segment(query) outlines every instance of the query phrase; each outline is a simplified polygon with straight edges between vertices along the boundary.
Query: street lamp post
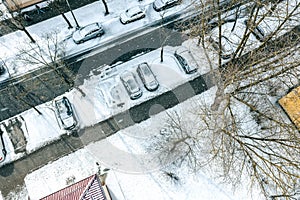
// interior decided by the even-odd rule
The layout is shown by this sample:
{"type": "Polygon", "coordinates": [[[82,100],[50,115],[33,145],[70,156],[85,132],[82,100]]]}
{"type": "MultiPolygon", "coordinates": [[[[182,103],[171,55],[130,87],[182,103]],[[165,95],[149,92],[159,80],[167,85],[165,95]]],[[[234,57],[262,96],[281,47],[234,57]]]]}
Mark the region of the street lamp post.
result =
{"type": "Polygon", "coordinates": [[[71,8],[68,0],[66,0],[66,2],[69,8],[73,18],[74,18],[75,24],[76,22],[76,27],[77,29],[80,28],[80,27],[76,18],[71,8]]]}

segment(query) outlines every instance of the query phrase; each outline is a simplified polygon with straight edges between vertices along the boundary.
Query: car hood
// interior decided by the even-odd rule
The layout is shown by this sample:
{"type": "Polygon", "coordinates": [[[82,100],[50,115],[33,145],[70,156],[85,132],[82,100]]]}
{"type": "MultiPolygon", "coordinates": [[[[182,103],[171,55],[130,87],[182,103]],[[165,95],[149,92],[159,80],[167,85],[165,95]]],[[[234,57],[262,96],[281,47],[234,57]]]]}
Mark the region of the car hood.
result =
{"type": "Polygon", "coordinates": [[[76,41],[80,41],[82,38],[81,34],[80,36],[80,31],[78,30],[74,32],[72,36],[73,40],[76,41]]]}
{"type": "Polygon", "coordinates": [[[126,13],[122,13],[120,16],[120,18],[122,21],[123,22],[129,21],[128,20],[129,18],[126,13]]]}

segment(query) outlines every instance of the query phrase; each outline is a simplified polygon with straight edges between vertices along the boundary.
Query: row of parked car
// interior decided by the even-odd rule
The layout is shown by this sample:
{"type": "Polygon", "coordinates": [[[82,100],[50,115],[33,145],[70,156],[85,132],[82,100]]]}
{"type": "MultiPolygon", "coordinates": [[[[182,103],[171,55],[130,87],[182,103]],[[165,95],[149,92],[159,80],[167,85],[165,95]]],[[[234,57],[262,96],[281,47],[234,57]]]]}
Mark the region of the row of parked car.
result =
{"type": "MultiPolygon", "coordinates": [[[[104,33],[104,29],[103,27],[100,23],[96,22],[80,28],[74,32],[72,36],[73,40],[76,44],[79,44],[91,39],[102,36],[104,33]]],[[[123,13],[121,14],[119,19],[122,24],[127,24],[134,21],[144,18],[146,15],[145,8],[139,5],[128,9],[123,13]]],[[[152,5],[154,10],[158,12],[169,8],[179,4],[181,0],[155,0],[152,5]]]]}
{"type": "MultiPolygon", "coordinates": [[[[144,86],[148,91],[154,91],[159,88],[159,84],[153,72],[147,62],[146,62],[139,64],[136,70],[136,71],[144,86]]],[[[197,72],[198,68],[198,66],[195,60],[192,56],[190,52],[186,49],[180,48],[174,53],[174,57],[180,66],[186,74],[191,74],[197,72]]],[[[136,99],[142,96],[142,91],[138,84],[136,77],[133,72],[128,71],[124,71],[120,76],[120,78],[127,92],[132,100],[136,99]]]]}

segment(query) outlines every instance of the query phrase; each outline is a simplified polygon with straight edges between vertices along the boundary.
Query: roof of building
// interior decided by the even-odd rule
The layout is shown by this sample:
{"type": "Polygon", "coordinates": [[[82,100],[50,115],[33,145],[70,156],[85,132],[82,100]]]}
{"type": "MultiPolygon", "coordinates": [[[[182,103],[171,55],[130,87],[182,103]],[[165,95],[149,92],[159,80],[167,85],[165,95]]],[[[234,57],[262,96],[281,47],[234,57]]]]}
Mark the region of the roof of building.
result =
{"type": "Polygon", "coordinates": [[[42,200],[91,200],[89,199],[98,200],[107,200],[105,193],[98,177],[95,173],[94,175],[93,175],[82,180],[69,186],[49,195],[41,199],[42,200]]]}
{"type": "Polygon", "coordinates": [[[294,89],[286,95],[279,100],[279,103],[288,115],[292,121],[297,127],[299,130],[300,128],[300,86],[294,89]]]}

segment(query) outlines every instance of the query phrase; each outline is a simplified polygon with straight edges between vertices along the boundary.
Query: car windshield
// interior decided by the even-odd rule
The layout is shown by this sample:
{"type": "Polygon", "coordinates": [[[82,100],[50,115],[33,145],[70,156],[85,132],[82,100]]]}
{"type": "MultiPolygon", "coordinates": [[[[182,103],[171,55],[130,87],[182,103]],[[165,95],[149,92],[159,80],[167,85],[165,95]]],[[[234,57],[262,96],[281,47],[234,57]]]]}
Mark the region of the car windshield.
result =
{"type": "Polygon", "coordinates": [[[61,118],[61,119],[65,119],[71,117],[72,115],[72,111],[70,105],[71,104],[68,104],[66,100],[62,99],[61,100],[56,102],[57,107],[59,114],[61,118]]]}
{"type": "Polygon", "coordinates": [[[149,69],[146,65],[142,65],[140,66],[142,71],[143,71],[144,75],[148,76],[151,75],[151,71],[149,69]]]}
{"type": "Polygon", "coordinates": [[[133,91],[137,90],[137,86],[134,80],[135,79],[128,79],[127,82],[129,87],[131,91],[133,91]]]}
{"type": "Polygon", "coordinates": [[[80,34],[81,36],[85,36],[89,33],[93,31],[98,29],[98,26],[96,24],[92,24],[87,26],[86,26],[80,30],[80,34]]]}

